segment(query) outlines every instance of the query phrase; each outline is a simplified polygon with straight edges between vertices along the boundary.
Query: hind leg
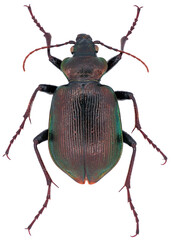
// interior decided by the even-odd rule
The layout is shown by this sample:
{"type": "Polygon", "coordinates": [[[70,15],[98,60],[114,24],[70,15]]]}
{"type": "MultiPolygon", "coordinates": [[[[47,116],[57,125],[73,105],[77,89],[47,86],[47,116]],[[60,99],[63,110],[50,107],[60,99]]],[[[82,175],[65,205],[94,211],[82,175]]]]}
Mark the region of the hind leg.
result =
{"type": "Polygon", "coordinates": [[[139,233],[139,220],[138,215],[132,202],[130,191],[130,187],[131,187],[130,181],[132,173],[134,163],[135,159],[136,149],[136,145],[137,143],[135,141],[130,135],[123,131],[123,142],[130,146],[131,148],[132,146],[133,152],[131,158],[131,159],[129,167],[127,176],[125,182],[124,186],[122,187],[120,191],[125,187],[126,187],[127,191],[128,201],[130,205],[130,207],[133,212],[136,222],[136,234],[134,236],[138,235],[139,233]]]}
{"type": "Polygon", "coordinates": [[[37,145],[43,142],[48,140],[48,130],[46,130],[42,132],[37,136],[35,137],[33,141],[34,143],[34,148],[39,162],[44,173],[48,187],[46,198],[46,199],[41,209],[39,210],[37,215],[35,216],[33,220],[27,228],[30,235],[30,230],[35,222],[39,217],[47,206],[50,199],[51,191],[51,185],[52,183],[56,186],[58,187],[52,180],[44,164],[38,149],[37,145]]]}

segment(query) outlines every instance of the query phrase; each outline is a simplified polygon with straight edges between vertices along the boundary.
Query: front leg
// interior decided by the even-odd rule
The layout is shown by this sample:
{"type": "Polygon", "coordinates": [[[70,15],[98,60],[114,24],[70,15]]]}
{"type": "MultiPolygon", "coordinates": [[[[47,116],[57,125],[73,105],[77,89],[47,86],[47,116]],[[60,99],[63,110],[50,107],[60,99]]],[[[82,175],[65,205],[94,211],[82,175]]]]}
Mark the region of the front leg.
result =
{"type": "MultiPolygon", "coordinates": [[[[106,72],[107,72],[112,68],[120,61],[122,57],[122,53],[121,53],[117,55],[109,60],[108,59],[107,65],[108,63],[108,67],[106,72]]],[[[121,38],[121,49],[123,52],[125,44],[128,39],[125,35],[124,37],[121,38]]]]}
{"type": "Polygon", "coordinates": [[[10,159],[8,155],[9,153],[10,148],[14,141],[20,133],[21,131],[24,127],[26,119],[29,118],[29,119],[31,123],[30,114],[33,102],[34,101],[38,91],[47,92],[45,93],[53,94],[57,88],[57,86],[50,85],[40,84],[35,90],[33,94],[32,95],[30,100],[26,111],[24,115],[23,114],[24,119],[21,124],[15,135],[13,136],[9,144],[9,145],[6,150],[4,156],[6,155],[9,159],[10,159]]]}
{"type": "Polygon", "coordinates": [[[105,72],[107,72],[111,69],[120,61],[122,57],[122,53],[119,54],[112,58],[108,60],[107,65],[108,63],[107,71],[105,72]]]}
{"type": "MultiPolygon", "coordinates": [[[[50,48],[48,48],[47,51],[48,57],[50,62],[54,65],[61,70],[60,66],[61,66],[62,61],[59,59],[51,55],[50,50],[50,48]]],[[[45,33],[44,36],[46,39],[47,46],[50,46],[51,44],[51,34],[50,33],[44,32],[45,33]]]]}
{"type": "Polygon", "coordinates": [[[141,133],[146,140],[160,153],[163,157],[165,161],[164,164],[166,163],[167,159],[166,155],[160,150],[161,149],[157,147],[153,142],[144,132],[141,128],[140,122],[139,120],[139,116],[137,104],[134,96],[131,92],[117,91],[116,90],[115,94],[118,100],[132,100],[133,102],[134,109],[135,113],[135,126],[133,130],[133,132],[136,127],[141,133]]]}
{"type": "MultiPolygon", "coordinates": [[[[51,34],[45,31],[44,29],[37,20],[33,14],[30,4],[29,6],[25,5],[27,7],[32,18],[35,23],[40,30],[41,31],[44,33],[44,36],[46,40],[47,46],[50,46],[51,44],[51,34]]],[[[47,51],[48,57],[50,62],[54,64],[56,67],[60,69],[61,63],[62,61],[59,59],[51,55],[50,50],[50,48],[48,48],[47,51]]]]}
{"type": "MultiPolygon", "coordinates": [[[[135,18],[133,23],[126,35],[121,38],[121,49],[123,52],[125,44],[128,39],[128,37],[132,32],[133,31],[136,24],[137,23],[140,12],[140,11],[142,7],[139,7],[135,5],[137,8],[137,13],[136,18],[135,18]]],[[[106,72],[110,70],[112,68],[120,61],[122,57],[122,53],[118,54],[118,55],[114,57],[109,60],[108,60],[107,64],[108,62],[108,67],[106,72]]]]}

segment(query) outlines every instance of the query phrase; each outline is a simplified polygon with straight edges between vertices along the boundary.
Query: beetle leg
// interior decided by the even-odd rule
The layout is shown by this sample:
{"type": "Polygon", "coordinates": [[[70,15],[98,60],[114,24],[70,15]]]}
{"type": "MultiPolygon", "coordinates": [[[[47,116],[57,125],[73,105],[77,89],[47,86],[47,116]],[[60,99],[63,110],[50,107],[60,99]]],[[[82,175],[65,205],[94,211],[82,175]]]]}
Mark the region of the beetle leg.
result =
{"type": "MultiPolygon", "coordinates": [[[[106,72],[107,72],[112,68],[121,60],[122,56],[123,53],[121,53],[112,58],[108,60],[107,65],[108,63],[108,67],[106,72]]],[[[121,49],[123,52],[125,44],[128,39],[127,36],[125,36],[121,38],[121,49]]]]}
{"type": "Polygon", "coordinates": [[[10,148],[14,141],[20,133],[21,131],[24,127],[26,119],[29,118],[29,119],[31,123],[30,114],[33,102],[35,99],[36,95],[38,91],[47,92],[45,93],[53,94],[57,88],[57,86],[41,84],[35,89],[34,93],[33,93],[28,105],[27,109],[24,115],[23,114],[24,119],[21,124],[15,135],[13,136],[8,147],[5,152],[6,153],[2,156],[6,156],[5,155],[9,158],[7,159],[10,159],[8,155],[9,153],[10,148]]]}
{"type": "Polygon", "coordinates": [[[136,150],[136,145],[137,143],[135,141],[130,135],[123,131],[123,142],[127,144],[128,145],[133,148],[133,151],[129,167],[127,176],[125,182],[124,186],[119,190],[121,191],[125,186],[127,190],[128,201],[130,205],[131,211],[132,209],[136,222],[136,233],[133,237],[137,235],[138,233],[139,235],[139,220],[138,215],[132,202],[131,196],[130,193],[130,186],[131,188],[130,181],[132,172],[135,158],[136,150]]]}
{"type": "Polygon", "coordinates": [[[136,127],[139,131],[141,128],[140,122],[139,120],[139,116],[137,104],[135,98],[131,92],[120,91],[116,91],[115,94],[118,100],[132,100],[133,102],[134,109],[135,113],[135,126],[133,130],[133,132],[136,127]]]}
{"type": "Polygon", "coordinates": [[[107,71],[105,72],[107,72],[111,69],[120,61],[122,57],[122,53],[121,53],[116,56],[108,60],[107,65],[108,63],[107,71]]]}
{"type": "Polygon", "coordinates": [[[135,113],[135,126],[133,130],[132,129],[132,133],[135,129],[136,128],[140,131],[143,136],[149,143],[150,144],[162,155],[165,161],[164,164],[166,163],[167,159],[166,155],[160,150],[161,149],[157,147],[156,144],[154,144],[152,140],[147,136],[141,128],[140,122],[139,120],[139,116],[137,104],[134,96],[131,92],[117,91],[116,90],[115,94],[118,100],[132,100],[133,102],[134,109],[135,113]]]}
{"type": "Polygon", "coordinates": [[[39,162],[44,173],[48,187],[48,189],[46,199],[42,207],[39,211],[37,215],[35,216],[33,220],[27,228],[30,235],[30,230],[35,222],[43,212],[44,210],[47,206],[51,196],[51,185],[52,183],[56,186],[58,187],[52,180],[43,162],[40,154],[38,150],[37,145],[43,142],[44,141],[48,140],[48,130],[46,130],[44,131],[34,138],[33,143],[34,141],[34,148],[39,162]]]}
{"type": "MultiPolygon", "coordinates": [[[[128,37],[132,32],[134,30],[134,26],[135,27],[138,20],[138,19],[140,12],[140,11],[142,7],[139,7],[135,5],[137,8],[137,13],[136,18],[135,18],[133,23],[126,35],[121,38],[121,49],[123,52],[125,44],[128,39],[128,37]]],[[[118,55],[114,57],[109,60],[108,59],[107,65],[108,63],[108,67],[106,72],[110,70],[112,68],[120,61],[122,57],[122,53],[118,54],[118,55]]]]}
{"type": "MultiPolygon", "coordinates": [[[[107,65],[108,63],[107,71],[105,72],[107,72],[112,68],[121,60],[122,56],[123,53],[121,53],[112,58],[108,60],[107,65]]],[[[125,44],[128,39],[127,36],[128,35],[124,36],[121,38],[121,49],[123,52],[125,44]]]]}
{"type": "MultiPolygon", "coordinates": [[[[37,20],[33,14],[30,4],[29,6],[25,5],[27,7],[32,18],[35,23],[40,30],[41,31],[44,33],[44,36],[46,40],[47,46],[50,46],[51,44],[51,34],[45,31],[44,29],[37,20]]],[[[56,67],[60,69],[61,62],[62,62],[61,60],[51,55],[50,51],[50,47],[49,49],[48,47],[47,52],[49,59],[49,61],[55,65],[56,67]]]]}
{"type": "MultiPolygon", "coordinates": [[[[61,70],[60,66],[61,66],[62,61],[59,59],[51,55],[50,50],[50,48],[48,48],[47,51],[48,57],[50,62],[54,65],[61,70]]],[[[47,44],[47,46],[50,46],[51,44],[51,34],[46,32],[45,32],[44,36],[46,40],[47,44]]]]}

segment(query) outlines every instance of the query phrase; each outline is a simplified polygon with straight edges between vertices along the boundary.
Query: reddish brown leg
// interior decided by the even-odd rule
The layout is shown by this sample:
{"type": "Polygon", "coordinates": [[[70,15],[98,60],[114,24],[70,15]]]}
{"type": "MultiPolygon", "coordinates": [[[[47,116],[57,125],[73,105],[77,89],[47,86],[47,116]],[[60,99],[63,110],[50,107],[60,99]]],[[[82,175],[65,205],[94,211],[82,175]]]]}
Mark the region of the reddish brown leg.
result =
{"type": "MultiPolygon", "coordinates": [[[[134,26],[135,27],[139,17],[140,11],[142,7],[139,8],[139,7],[135,5],[137,8],[137,13],[136,18],[135,18],[133,23],[126,35],[121,38],[121,49],[123,52],[125,44],[128,39],[128,37],[132,32],[134,30],[134,26]]],[[[120,61],[122,57],[122,53],[118,54],[118,55],[114,57],[109,60],[108,61],[108,67],[106,72],[107,72],[111,69],[120,61]]]]}
{"type": "Polygon", "coordinates": [[[10,148],[14,141],[20,133],[23,128],[24,128],[25,122],[27,119],[28,117],[31,123],[30,114],[33,102],[35,99],[36,95],[38,91],[47,92],[45,93],[53,94],[57,87],[56,86],[41,84],[35,89],[34,93],[33,93],[28,105],[27,109],[23,117],[24,117],[24,119],[21,124],[15,135],[13,136],[6,150],[4,155],[2,156],[5,156],[6,155],[8,159],[10,159],[8,155],[9,153],[10,148]]]}
{"type": "MultiPolygon", "coordinates": [[[[40,30],[41,31],[44,33],[44,36],[46,40],[47,46],[50,46],[51,44],[51,38],[52,38],[50,33],[46,32],[42,26],[40,24],[33,14],[30,4],[29,6],[25,5],[28,9],[31,16],[33,20],[36,25],[40,30]]],[[[58,68],[60,69],[61,64],[62,61],[59,59],[51,55],[50,50],[50,48],[48,48],[47,51],[48,57],[50,62],[58,68]]]]}
{"type": "MultiPolygon", "coordinates": [[[[51,34],[46,32],[42,26],[40,24],[33,14],[30,4],[29,6],[25,5],[24,6],[28,8],[30,14],[33,20],[36,25],[40,30],[41,31],[43,32],[46,39],[47,45],[48,46],[52,45],[51,44],[51,34]]],[[[50,53],[50,49],[46,50],[48,51],[48,56],[51,57],[50,53]]]]}
{"type": "Polygon", "coordinates": [[[48,188],[47,192],[46,199],[42,207],[39,211],[37,215],[35,216],[33,220],[27,228],[29,232],[30,236],[31,235],[30,231],[35,222],[43,212],[44,210],[47,206],[51,196],[51,186],[52,182],[56,187],[58,187],[52,180],[48,172],[47,171],[37,147],[38,144],[43,142],[44,141],[48,140],[48,130],[45,130],[36,137],[35,137],[33,141],[34,141],[34,148],[39,162],[43,171],[47,182],[48,188]]]}
{"type": "Polygon", "coordinates": [[[118,100],[126,100],[128,99],[133,101],[133,103],[135,114],[135,126],[132,132],[137,128],[141,133],[146,140],[162,155],[165,161],[163,164],[165,164],[167,162],[167,158],[165,154],[160,150],[161,149],[157,147],[156,144],[154,144],[152,140],[147,136],[141,128],[140,122],[139,120],[139,116],[137,104],[135,99],[132,93],[130,92],[119,91],[115,92],[115,94],[118,100]]]}
{"type": "Polygon", "coordinates": [[[142,7],[138,7],[137,5],[133,5],[137,7],[137,13],[136,18],[135,18],[133,23],[131,27],[130,28],[130,29],[125,36],[121,38],[121,50],[123,50],[126,42],[128,40],[128,36],[131,34],[135,27],[137,23],[139,17],[140,11],[142,7]]]}
{"type": "Polygon", "coordinates": [[[133,236],[131,237],[134,237],[139,234],[139,220],[138,215],[132,202],[131,196],[130,193],[130,186],[131,188],[130,181],[132,172],[135,158],[136,150],[136,145],[137,143],[135,141],[130,135],[123,131],[123,139],[124,143],[125,143],[132,147],[133,149],[133,151],[130,163],[128,172],[125,182],[124,186],[119,190],[121,191],[125,186],[127,190],[128,201],[130,205],[131,211],[132,209],[135,218],[136,224],[136,234],[133,236]]]}

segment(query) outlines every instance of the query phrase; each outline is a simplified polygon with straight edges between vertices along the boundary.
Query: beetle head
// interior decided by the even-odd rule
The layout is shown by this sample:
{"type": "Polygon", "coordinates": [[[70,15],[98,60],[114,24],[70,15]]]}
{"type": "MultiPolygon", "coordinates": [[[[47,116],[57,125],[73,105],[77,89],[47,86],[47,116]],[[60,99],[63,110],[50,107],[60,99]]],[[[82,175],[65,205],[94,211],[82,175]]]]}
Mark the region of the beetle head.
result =
{"type": "Polygon", "coordinates": [[[98,46],[97,46],[92,42],[92,38],[89,35],[85,34],[79,34],[76,39],[76,41],[75,45],[71,47],[71,52],[75,58],[76,55],[77,57],[80,56],[92,56],[96,57],[96,53],[98,52],[98,46]]]}

